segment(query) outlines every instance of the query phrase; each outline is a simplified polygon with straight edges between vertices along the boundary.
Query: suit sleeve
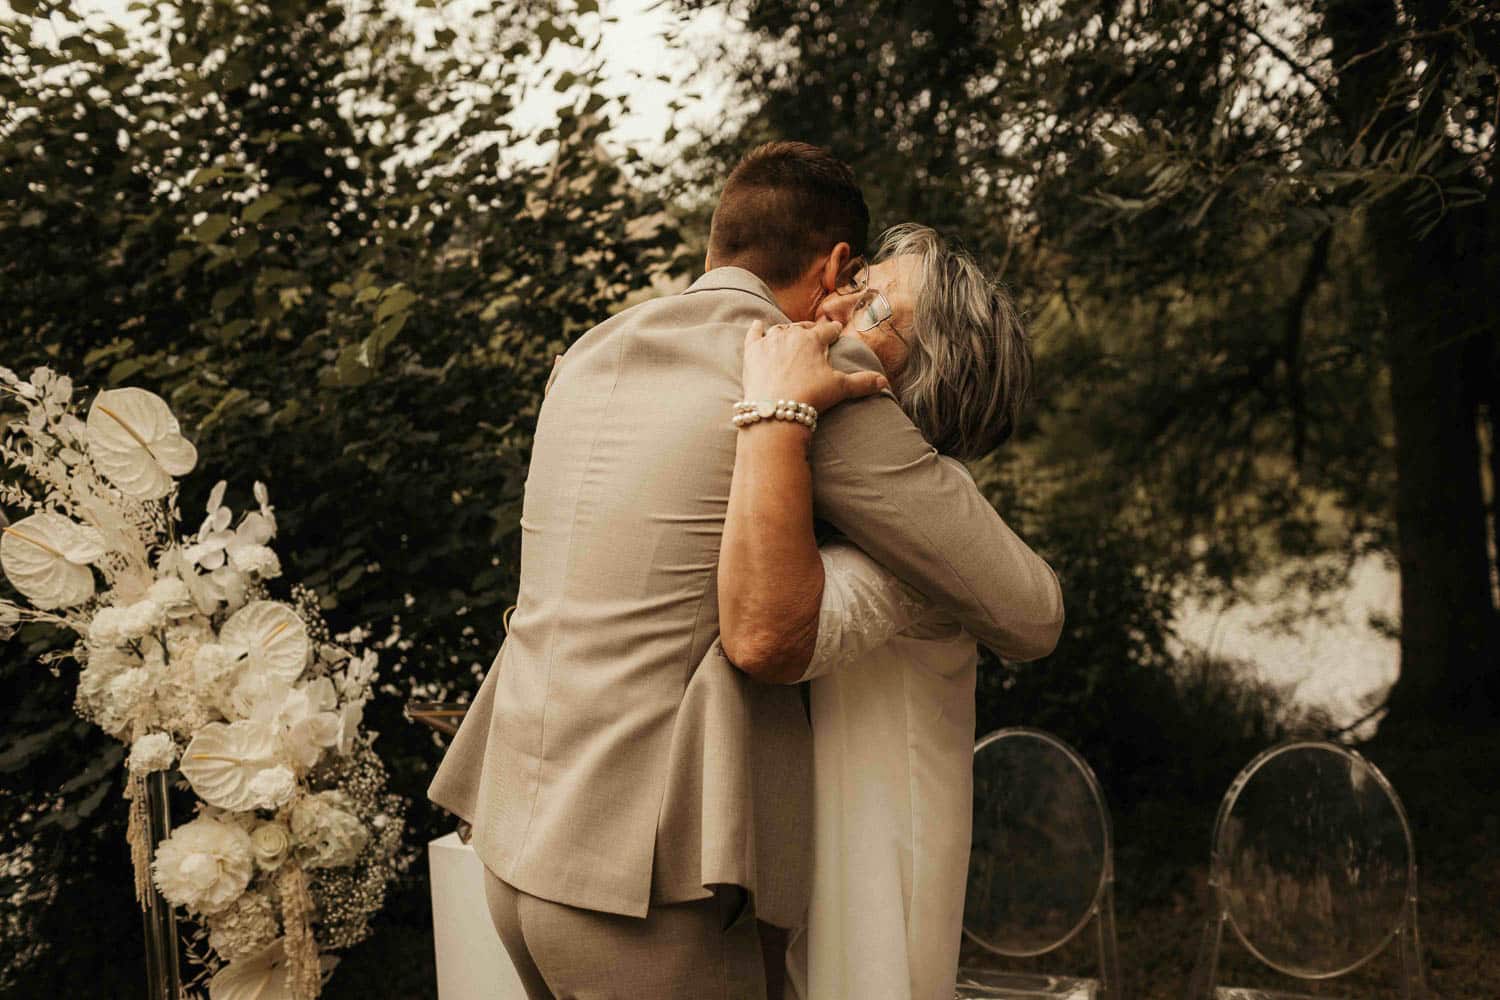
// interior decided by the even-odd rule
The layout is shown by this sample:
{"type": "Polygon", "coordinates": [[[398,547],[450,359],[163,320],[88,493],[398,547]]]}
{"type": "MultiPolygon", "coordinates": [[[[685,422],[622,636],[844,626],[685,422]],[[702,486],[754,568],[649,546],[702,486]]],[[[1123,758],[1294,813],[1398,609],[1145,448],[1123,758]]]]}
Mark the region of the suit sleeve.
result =
{"type": "MultiPolygon", "coordinates": [[[[821,416],[812,444],[814,510],[883,566],[948,612],[977,639],[1010,660],[1031,660],[1047,655],[1055,647],[1064,620],[1061,590],[1054,571],[1006,525],[959,463],[945,460],[928,444],[887,391],[877,395],[844,403],[821,416]]],[[[834,367],[844,371],[880,369],[874,354],[859,341],[845,336],[829,352],[834,367]]]]}

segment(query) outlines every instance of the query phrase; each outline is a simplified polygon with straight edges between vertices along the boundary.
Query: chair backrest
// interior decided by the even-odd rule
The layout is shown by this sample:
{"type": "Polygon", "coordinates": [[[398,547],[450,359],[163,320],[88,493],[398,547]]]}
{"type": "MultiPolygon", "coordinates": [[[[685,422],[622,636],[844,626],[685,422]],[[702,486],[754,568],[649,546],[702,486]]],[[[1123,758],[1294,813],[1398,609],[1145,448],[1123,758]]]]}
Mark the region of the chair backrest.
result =
{"type": "Polygon", "coordinates": [[[1212,992],[1223,923],[1227,922],[1246,949],[1272,969],[1305,980],[1331,979],[1359,969],[1400,936],[1407,996],[1420,995],[1422,987],[1416,924],[1416,866],[1410,826],[1399,797],[1381,772],[1357,752],[1334,743],[1303,741],[1282,744],[1257,756],[1240,773],[1225,795],[1215,824],[1210,868],[1216,911],[1206,935],[1198,982],[1202,996],[1212,992]]]}
{"type": "Polygon", "coordinates": [[[1066,743],[1042,731],[1019,727],[998,730],[981,739],[975,748],[973,840],[964,915],[964,934],[983,948],[1002,956],[1023,957],[1044,954],[1070,941],[1110,901],[1113,879],[1112,841],[1108,813],[1100,787],[1089,765],[1066,743]]]}

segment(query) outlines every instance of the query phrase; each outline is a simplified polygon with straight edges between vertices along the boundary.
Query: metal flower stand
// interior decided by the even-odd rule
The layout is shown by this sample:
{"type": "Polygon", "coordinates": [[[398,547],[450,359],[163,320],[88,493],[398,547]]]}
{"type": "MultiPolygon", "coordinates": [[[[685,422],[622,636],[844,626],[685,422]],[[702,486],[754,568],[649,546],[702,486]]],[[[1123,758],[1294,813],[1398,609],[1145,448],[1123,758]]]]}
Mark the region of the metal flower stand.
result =
{"type": "MultiPolygon", "coordinates": [[[[176,914],[173,907],[160,894],[153,881],[143,911],[144,933],[146,956],[147,996],[150,1000],[180,1000],[182,993],[176,914]]],[[[149,854],[154,861],[155,846],[169,835],[171,829],[168,772],[156,771],[145,778],[149,854]]]]}

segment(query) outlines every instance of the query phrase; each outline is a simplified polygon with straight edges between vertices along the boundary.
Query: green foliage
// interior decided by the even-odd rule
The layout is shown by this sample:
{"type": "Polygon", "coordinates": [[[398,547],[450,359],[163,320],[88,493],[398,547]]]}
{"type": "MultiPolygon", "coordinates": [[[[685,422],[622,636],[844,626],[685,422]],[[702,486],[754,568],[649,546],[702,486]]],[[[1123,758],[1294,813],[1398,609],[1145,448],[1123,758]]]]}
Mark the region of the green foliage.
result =
{"type": "MultiPolygon", "coordinates": [[[[92,389],[137,383],[167,397],[200,449],[199,469],[186,484],[184,515],[193,523],[217,477],[246,499],[252,481],[265,480],[277,505],[285,577],[315,586],[336,629],[363,624],[384,640],[384,698],[369,711],[398,791],[414,799],[414,842],[448,823],[427,808],[424,790],[439,754],[428,732],[401,719],[401,701],[467,691],[498,645],[503,610],[515,597],[520,501],[540,392],[554,355],[650,280],[677,242],[673,229],[598,145],[611,126],[593,74],[575,77],[555,126],[525,136],[506,122],[520,89],[519,76],[550,45],[580,45],[569,12],[526,0],[494,4],[491,17],[442,21],[432,45],[381,4],[351,20],[341,5],[281,0],[275,3],[151,5],[148,43],[129,44],[121,32],[84,29],[54,51],[44,22],[0,22],[5,64],[0,80],[0,275],[0,362],[18,370],[46,362],[92,389]]],[[[32,994],[86,995],[65,977],[140,954],[123,846],[116,746],[71,718],[72,667],[49,677],[34,664],[43,636],[7,646],[0,662],[0,686],[25,694],[6,708],[0,748],[0,859],[29,850],[36,866],[0,885],[8,900],[2,981],[32,994]],[[85,882],[117,894],[94,961],[76,951],[95,923],[85,882]],[[68,964],[45,957],[62,940],[70,947],[68,964]]]]}
{"type": "MultiPolygon", "coordinates": [[[[1173,582],[1233,595],[1244,581],[1290,562],[1337,555],[1346,569],[1366,550],[1399,551],[1404,574],[1431,584],[1405,593],[1404,675],[1487,675],[1500,691],[1484,561],[1475,422],[1495,421],[1500,365],[1488,292],[1498,262],[1491,252],[1500,36],[1489,3],[1467,0],[1410,5],[1360,0],[1272,5],[1234,0],[1030,3],[752,0],[742,10],[759,43],[741,47],[733,72],[753,110],[739,134],[711,139],[698,152],[705,182],[754,142],[799,137],[827,144],[854,163],[878,226],[915,219],[954,234],[1006,278],[1029,312],[1039,354],[1038,413],[1024,446],[1035,467],[1066,483],[1070,501],[1093,513],[1057,525],[1125,524],[1132,561],[1173,582]],[[1468,644],[1411,646],[1415,634],[1477,636],[1468,644]],[[1443,454],[1428,466],[1397,454],[1403,436],[1414,455],[1443,454]],[[1442,557],[1444,547],[1482,554],[1461,566],[1442,557]],[[1425,539],[1423,523],[1457,526],[1425,539]]],[[[1429,685],[1424,708],[1465,701],[1459,683],[1429,685]]]]}

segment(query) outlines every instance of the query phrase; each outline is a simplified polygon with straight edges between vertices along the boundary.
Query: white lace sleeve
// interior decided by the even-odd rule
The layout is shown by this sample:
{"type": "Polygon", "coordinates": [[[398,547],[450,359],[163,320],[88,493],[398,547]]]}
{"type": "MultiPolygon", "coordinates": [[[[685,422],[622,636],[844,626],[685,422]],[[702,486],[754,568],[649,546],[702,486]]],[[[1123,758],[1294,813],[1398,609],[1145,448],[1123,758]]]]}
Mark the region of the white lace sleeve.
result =
{"type": "Polygon", "coordinates": [[[915,623],[931,607],[926,598],[882,567],[857,547],[847,541],[834,541],[819,548],[825,575],[815,650],[803,680],[826,674],[855,662],[861,655],[880,646],[915,623]]]}

